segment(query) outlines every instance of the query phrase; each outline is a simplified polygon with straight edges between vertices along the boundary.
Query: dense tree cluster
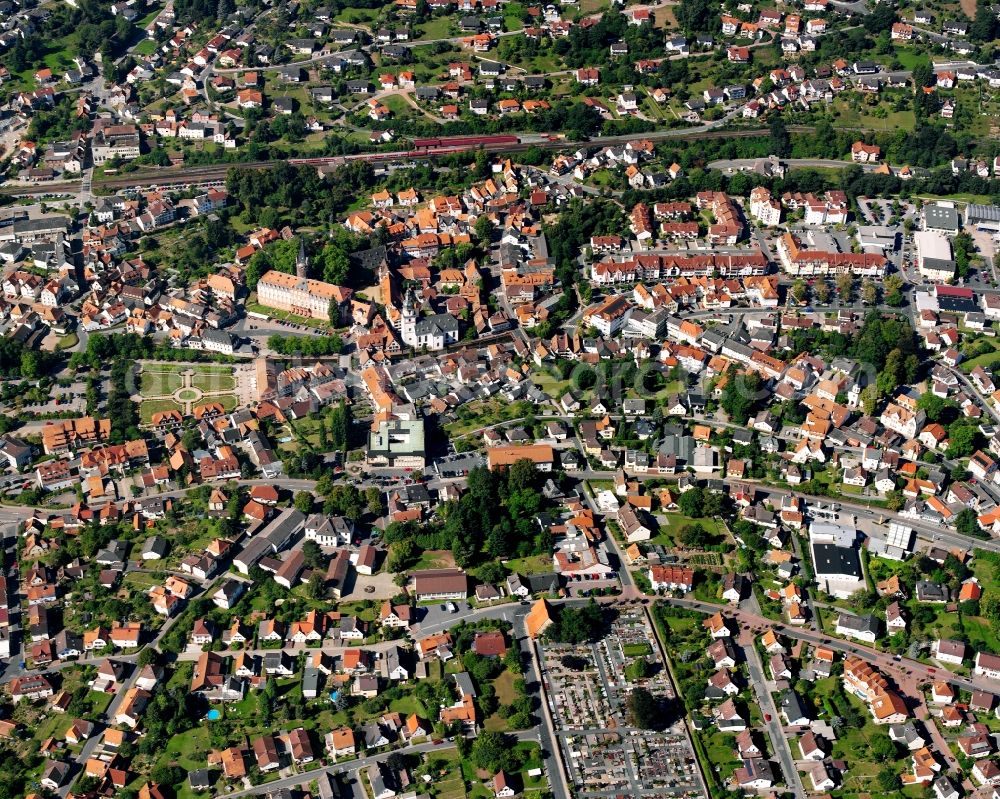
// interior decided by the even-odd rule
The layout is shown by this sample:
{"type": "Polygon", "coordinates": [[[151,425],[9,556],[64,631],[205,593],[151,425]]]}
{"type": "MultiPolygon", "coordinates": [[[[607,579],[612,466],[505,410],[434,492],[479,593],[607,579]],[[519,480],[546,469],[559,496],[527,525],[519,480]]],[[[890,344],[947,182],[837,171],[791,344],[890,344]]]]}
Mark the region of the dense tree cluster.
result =
{"type": "Polygon", "coordinates": [[[0,373],[5,377],[22,377],[28,379],[36,379],[48,373],[59,358],[51,352],[27,350],[18,342],[8,336],[0,338],[0,373]]]}
{"type": "Polygon", "coordinates": [[[606,631],[607,623],[601,608],[592,598],[587,604],[581,607],[576,607],[565,605],[560,608],[554,623],[548,632],[549,637],[559,642],[564,643],[576,644],[598,640],[606,631]]]}
{"type": "Polygon", "coordinates": [[[695,486],[680,494],[678,501],[679,510],[690,518],[718,517],[725,509],[727,499],[725,494],[717,491],[706,490],[699,486],[695,486]]]}
{"type": "Polygon", "coordinates": [[[503,471],[491,471],[482,467],[472,470],[467,479],[468,490],[457,502],[449,503],[444,509],[444,532],[459,565],[465,567],[489,559],[523,556],[550,551],[551,539],[548,531],[540,531],[534,516],[542,509],[541,477],[533,463],[522,459],[503,471]]]}
{"type": "Polygon", "coordinates": [[[283,355],[298,355],[316,357],[336,355],[343,351],[343,341],[339,335],[315,336],[286,336],[277,334],[268,337],[268,349],[283,355]]]}
{"type": "Polygon", "coordinates": [[[683,0],[677,5],[675,13],[678,23],[686,33],[713,33],[719,30],[721,25],[718,5],[706,0],[683,0]]]}
{"type": "Polygon", "coordinates": [[[468,490],[459,500],[448,503],[441,510],[442,524],[393,523],[387,526],[383,538],[390,547],[390,559],[398,566],[405,569],[417,560],[422,549],[451,549],[458,564],[464,568],[482,563],[492,558],[522,557],[551,551],[551,538],[549,532],[540,530],[534,516],[543,508],[543,498],[539,490],[541,478],[531,461],[523,460],[502,471],[491,471],[483,467],[472,470],[468,477],[468,490]]]}
{"type": "Polygon", "coordinates": [[[763,382],[759,374],[755,372],[739,372],[733,366],[727,373],[727,379],[720,403],[732,422],[740,425],[744,425],[766,394],[763,390],[763,382]]]}
{"type": "Polygon", "coordinates": [[[257,170],[237,167],[229,171],[226,183],[231,201],[253,222],[259,224],[262,217],[268,220],[277,210],[281,220],[297,226],[329,223],[343,214],[359,194],[366,193],[375,181],[371,164],[355,160],[341,166],[328,178],[321,178],[315,168],[310,166],[292,166],[286,163],[277,164],[273,169],[257,170]]]}

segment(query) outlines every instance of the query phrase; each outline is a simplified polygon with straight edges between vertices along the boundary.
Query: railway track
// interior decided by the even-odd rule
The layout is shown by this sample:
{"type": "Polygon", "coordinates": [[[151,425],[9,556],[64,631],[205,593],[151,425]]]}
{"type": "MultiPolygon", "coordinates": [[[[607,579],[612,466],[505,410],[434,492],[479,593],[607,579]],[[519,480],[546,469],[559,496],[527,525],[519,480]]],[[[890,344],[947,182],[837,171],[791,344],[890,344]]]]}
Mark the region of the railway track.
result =
{"type": "MultiPolygon", "coordinates": [[[[442,146],[381,153],[361,153],[339,156],[287,159],[288,164],[299,165],[333,166],[355,160],[360,160],[378,164],[440,157],[480,149],[490,152],[521,152],[534,148],[554,150],[578,147],[619,145],[640,139],[663,141],[678,139],[692,141],[725,138],[750,138],[768,135],[768,128],[703,130],[695,131],[681,128],[648,133],[600,137],[584,142],[567,141],[563,139],[531,141],[520,140],[515,142],[481,143],[484,137],[469,136],[467,143],[460,143],[457,136],[445,140],[451,143],[442,146]]],[[[133,172],[125,176],[116,176],[93,181],[95,185],[111,190],[134,188],[181,188],[193,185],[205,186],[223,183],[230,168],[267,169],[282,162],[278,160],[238,163],[229,163],[133,172]]],[[[25,196],[77,194],[81,188],[81,180],[25,186],[0,185],[0,194],[25,196]]],[[[813,126],[788,126],[789,133],[807,133],[813,131],[813,126]]]]}

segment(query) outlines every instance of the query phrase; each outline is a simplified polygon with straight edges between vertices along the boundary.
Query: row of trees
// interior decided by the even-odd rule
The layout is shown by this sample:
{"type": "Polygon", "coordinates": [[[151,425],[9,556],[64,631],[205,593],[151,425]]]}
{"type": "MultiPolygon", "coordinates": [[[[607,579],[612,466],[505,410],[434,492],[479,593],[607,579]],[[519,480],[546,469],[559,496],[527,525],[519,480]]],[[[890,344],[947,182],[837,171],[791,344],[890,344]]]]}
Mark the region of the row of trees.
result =
{"type": "Polygon", "coordinates": [[[338,355],[342,352],[344,344],[342,338],[335,334],[323,336],[286,336],[277,334],[268,337],[268,348],[274,352],[284,355],[297,355],[315,357],[338,355]]]}

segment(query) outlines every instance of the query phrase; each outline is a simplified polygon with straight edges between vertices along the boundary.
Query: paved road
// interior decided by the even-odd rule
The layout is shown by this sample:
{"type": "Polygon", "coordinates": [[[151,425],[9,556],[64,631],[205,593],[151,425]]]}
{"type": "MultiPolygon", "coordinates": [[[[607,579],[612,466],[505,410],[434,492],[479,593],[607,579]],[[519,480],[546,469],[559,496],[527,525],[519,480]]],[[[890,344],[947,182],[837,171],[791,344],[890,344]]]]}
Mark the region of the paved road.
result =
{"type": "Polygon", "coordinates": [[[698,611],[710,615],[721,612],[723,616],[731,618],[738,622],[741,628],[747,627],[758,630],[773,629],[777,632],[813,645],[826,646],[843,654],[855,655],[875,665],[884,673],[894,677],[901,672],[915,676],[920,680],[944,681],[969,691],[980,690],[996,693],[1000,688],[1000,681],[979,677],[962,677],[942,667],[933,667],[904,657],[897,661],[891,653],[883,652],[872,647],[803,628],[790,627],[767,618],[753,614],[741,609],[684,598],[666,598],[669,604],[698,611]]]}
{"type": "Polygon", "coordinates": [[[980,406],[988,413],[994,423],[1000,422],[1000,416],[993,406],[981,393],[963,371],[955,368],[948,369],[978,401],[980,406]]]}
{"type": "Polygon", "coordinates": [[[766,730],[771,741],[772,748],[780,763],[786,786],[797,797],[804,797],[805,793],[800,776],[795,766],[795,761],[781,723],[770,687],[771,683],[765,678],[764,668],[752,634],[746,633],[742,637],[743,649],[746,657],[752,688],[758,699],[758,704],[770,719],[765,721],[766,730]]]}
{"type": "MultiPolygon", "coordinates": [[[[852,165],[851,161],[845,161],[829,159],[796,159],[782,159],[782,163],[786,164],[789,168],[824,168],[841,169],[852,165]]],[[[708,168],[727,172],[738,171],[752,168],[755,163],[762,159],[724,159],[709,162],[708,168]]],[[[862,168],[869,172],[873,171],[878,165],[863,164],[862,168]]]]}

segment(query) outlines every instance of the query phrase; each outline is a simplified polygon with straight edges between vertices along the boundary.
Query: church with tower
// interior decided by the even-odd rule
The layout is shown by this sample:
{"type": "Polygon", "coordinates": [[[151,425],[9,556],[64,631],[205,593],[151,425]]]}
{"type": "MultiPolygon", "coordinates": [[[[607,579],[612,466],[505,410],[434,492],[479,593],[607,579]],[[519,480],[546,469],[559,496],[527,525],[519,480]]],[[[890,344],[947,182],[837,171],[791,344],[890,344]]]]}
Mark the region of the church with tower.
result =
{"type": "Polygon", "coordinates": [[[450,314],[444,313],[423,317],[419,315],[420,307],[413,290],[408,289],[400,313],[400,336],[405,344],[416,349],[439,350],[459,340],[459,325],[457,319],[450,314]]]}

